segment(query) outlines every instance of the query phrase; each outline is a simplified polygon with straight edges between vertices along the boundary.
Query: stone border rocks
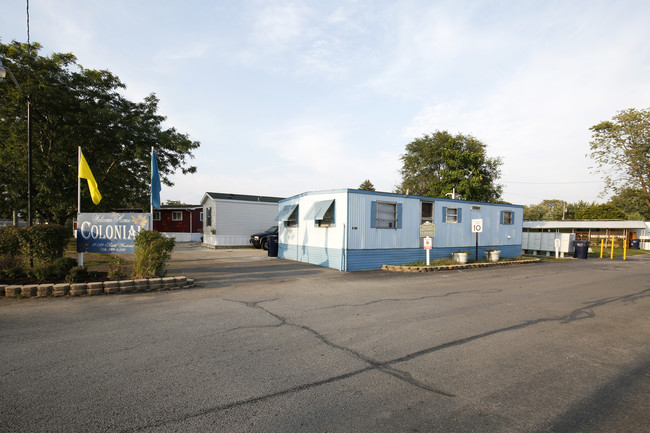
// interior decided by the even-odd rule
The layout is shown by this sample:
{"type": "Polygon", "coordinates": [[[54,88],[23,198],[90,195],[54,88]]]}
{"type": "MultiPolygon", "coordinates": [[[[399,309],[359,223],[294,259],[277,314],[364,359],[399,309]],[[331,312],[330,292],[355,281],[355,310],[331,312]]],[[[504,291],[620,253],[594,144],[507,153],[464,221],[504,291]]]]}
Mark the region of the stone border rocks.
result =
{"type": "Polygon", "coordinates": [[[37,284],[21,285],[0,285],[0,297],[13,298],[23,298],[40,297],[38,298],[71,296],[72,297],[85,295],[94,296],[106,294],[125,293],[162,290],[171,290],[184,289],[194,287],[194,280],[183,276],[175,276],[177,277],[154,278],[84,283],[37,284]]]}
{"type": "Polygon", "coordinates": [[[383,265],[380,270],[402,272],[435,272],[453,270],[457,270],[488,267],[503,266],[510,266],[537,263],[541,262],[541,259],[530,259],[526,260],[506,261],[484,263],[473,263],[452,265],[430,266],[413,266],[391,265],[383,265]]]}

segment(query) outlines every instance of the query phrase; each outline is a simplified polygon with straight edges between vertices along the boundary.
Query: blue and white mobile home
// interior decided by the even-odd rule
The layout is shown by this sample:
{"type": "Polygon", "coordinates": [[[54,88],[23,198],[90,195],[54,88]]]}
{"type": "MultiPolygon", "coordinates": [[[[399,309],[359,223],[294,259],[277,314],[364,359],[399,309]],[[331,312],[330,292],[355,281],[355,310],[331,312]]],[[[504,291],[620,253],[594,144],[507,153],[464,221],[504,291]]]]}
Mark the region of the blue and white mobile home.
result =
{"type": "Polygon", "coordinates": [[[281,201],[278,217],[278,257],[320,265],[347,271],[379,269],[383,265],[406,264],[425,260],[426,255],[420,235],[420,225],[428,221],[436,226],[431,259],[451,258],[451,253],[463,250],[475,254],[476,234],[472,232],[471,220],[482,219],[483,229],[478,238],[479,256],[483,257],[486,249],[499,249],[502,257],[512,257],[521,255],[523,212],[523,206],[476,202],[348,189],[303,193],[281,201]]]}

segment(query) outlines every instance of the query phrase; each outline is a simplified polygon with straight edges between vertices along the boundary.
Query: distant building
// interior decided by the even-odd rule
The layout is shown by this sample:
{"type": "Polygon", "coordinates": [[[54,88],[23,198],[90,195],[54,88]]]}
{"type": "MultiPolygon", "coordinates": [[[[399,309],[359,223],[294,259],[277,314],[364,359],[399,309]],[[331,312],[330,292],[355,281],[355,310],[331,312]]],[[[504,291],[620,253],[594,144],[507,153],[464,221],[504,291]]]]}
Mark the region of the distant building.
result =
{"type": "Polygon", "coordinates": [[[249,241],[252,234],[263,231],[276,224],[275,219],[278,213],[278,202],[283,198],[275,197],[207,192],[201,202],[203,211],[203,221],[202,225],[203,243],[208,246],[217,247],[240,246],[250,246],[249,241]]]}
{"type": "Polygon", "coordinates": [[[154,210],[153,215],[153,229],[164,234],[167,237],[173,237],[179,242],[200,242],[203,231],[203,225],[202,221],[203,215],[203,208],[199,205],[162,205],[160,210],[154,210]]]}
{"type": "Polygon", "coordinates": [[[453,252],[468,251],[475,256],[477,235],[472,230],[472,222],[478,220],[482,221],[482,232],[478,234],[478,258],[484,258],[486,249],[498,249],[503,257],[515,257],[521,254],[523,206],[476,202],[348,189],[329,191],[309,192],[291,197],[281,201],[277,219],[279,227],[278,257],[305,262],[347,271],[380,269],[382,265],[407,264],[425,260],[426,254],[420,232],[421,224],[430,223],[436,227],[430,259],[451,258],[453,252]]]}

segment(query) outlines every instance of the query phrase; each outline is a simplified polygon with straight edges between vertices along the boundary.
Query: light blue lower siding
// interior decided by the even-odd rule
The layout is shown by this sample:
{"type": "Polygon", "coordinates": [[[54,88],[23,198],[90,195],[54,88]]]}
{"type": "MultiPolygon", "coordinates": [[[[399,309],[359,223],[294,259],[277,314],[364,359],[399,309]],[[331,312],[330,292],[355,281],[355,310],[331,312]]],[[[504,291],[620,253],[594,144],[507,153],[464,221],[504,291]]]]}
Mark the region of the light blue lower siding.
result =
{"type": "Polygon", "coordinates": [[[343,265],[341,258],[343,250],[339,249],[335,249],[319,247],[313,247],[282,244],[278,244],[278,257],[280,258],[303,262],[336,269],[341,270],[343,265]]]}
{"type": "MultiPolygon", "coordinates": [[[[380,269],[382,265],[396,265],[407,264],[426,261],[426,253],[424,249],[419,248],[417,249],[390,249],[368,250],[348,250],[348,256],[347,271],[353,271],[380,269]]],[[[485,249],[499,249],[501,257],[518,257],[521,253],[521,245],[510,245],[506,246],[479,246],[479,259],[485,259],[485,249]]],[[[463,250],[467,250],[471,252],[470,259],[474,259],[475,251],[475,247],[457,248],[433,248],[430,253],[430,260],[433,261],[439,259],[451,259],[452,252],[463,250]]]]}
{"type": "MultiPolygon", "coordinates": [[[[426,251],[421,248],[413,249],[385,249],[363,250],[347,250],[347,271],[356,271],[380,269],[382,265],[398,265],[426,261],[426,251]]],[[[345,265],[342,249],[331,249],[319,247],[313,247],[279,244],[278,253],[279,258],[304,262],[336,269],[343,270],[345,265]]],[[[467,250],[471,252],[470,259],[475,259],[475,247],[433,248],[430,253],[430,261],[446,258],[450,260],[452,252],[467,250]]],[[[479,246],[479,259],[485,258],[485,249],[499,249],[501,257],[518,257],[521,253],[521,245],[510,245],[506,246],[479,246]]]]}

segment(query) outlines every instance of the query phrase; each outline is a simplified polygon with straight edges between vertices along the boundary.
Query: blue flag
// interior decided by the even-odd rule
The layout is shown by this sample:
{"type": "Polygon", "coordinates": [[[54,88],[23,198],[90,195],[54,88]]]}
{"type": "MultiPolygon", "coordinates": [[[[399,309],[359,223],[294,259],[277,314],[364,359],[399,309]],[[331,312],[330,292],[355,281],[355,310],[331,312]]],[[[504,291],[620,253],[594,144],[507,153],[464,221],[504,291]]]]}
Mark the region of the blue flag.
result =
{"type": "Polygon", "coordinates": [[[152,153],[151,166],[151,204],[154,209],[160,209],[160,196],[161,186],[156,155],[154,150],[152,153]]]}

